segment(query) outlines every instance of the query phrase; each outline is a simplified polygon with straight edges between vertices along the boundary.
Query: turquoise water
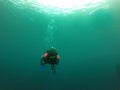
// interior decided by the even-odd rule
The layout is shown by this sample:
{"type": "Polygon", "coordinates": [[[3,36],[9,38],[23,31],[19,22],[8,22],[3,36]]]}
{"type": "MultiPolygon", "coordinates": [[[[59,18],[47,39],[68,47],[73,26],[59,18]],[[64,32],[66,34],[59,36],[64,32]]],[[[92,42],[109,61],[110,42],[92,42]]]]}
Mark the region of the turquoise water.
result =
{"type": "Polygon", "coordinates": [[[120,90],[120,8],[117,0],[113,2],[114,1],[109,1],[108,3],[110,7],[107,9],[99,9],[94,12],[90,15],[86,13],[79,13],[79,12],[65,16],[55,16],[51,17],[50,15],[44,13],[40,13],[32,10],[26,9],[22,9],[16,8],[13,4],[5,2],[1,0],[0,5],[0,90],[69,90],[112,90],[120,90]],[[39,71],[40,62],[40,58],[43,53],[53,45],[55,46],[61,58],[60,64],[57,67],[56,75],[52,75],[51,68],[48,64],[43,71],[39,71]]]}

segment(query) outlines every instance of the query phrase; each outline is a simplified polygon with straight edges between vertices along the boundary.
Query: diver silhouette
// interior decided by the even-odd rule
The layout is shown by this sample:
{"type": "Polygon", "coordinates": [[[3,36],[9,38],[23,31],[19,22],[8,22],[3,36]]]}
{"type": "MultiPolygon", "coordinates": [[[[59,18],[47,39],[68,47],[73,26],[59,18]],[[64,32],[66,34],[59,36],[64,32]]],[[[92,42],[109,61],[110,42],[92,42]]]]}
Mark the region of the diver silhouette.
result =
{"type": "Polygon", "coordinates": [[[51,67],[51,69],[53,72],[54,75],[56,72],[56,65],[59,64],[60,57],[59,56],[57,53],[56,49],[52,47],[44,53],[41,58],[41,62],[40,65],[44,67],[46,63],[47,64],[53,65],[51,67]]]}

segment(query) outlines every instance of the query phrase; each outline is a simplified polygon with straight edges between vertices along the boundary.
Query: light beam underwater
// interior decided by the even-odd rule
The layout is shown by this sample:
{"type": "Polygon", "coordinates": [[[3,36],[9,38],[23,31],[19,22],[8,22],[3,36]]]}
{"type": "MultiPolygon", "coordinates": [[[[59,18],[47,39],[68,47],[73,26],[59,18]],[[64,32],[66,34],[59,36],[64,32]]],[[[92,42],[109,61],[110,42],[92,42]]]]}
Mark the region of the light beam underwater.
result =
{"type": "Polygon", "coordinates": [[[81,11],[79,12],[84,11],[86,11],[88,9],[94,9],[104,7],[106,7],[106,1],[104,0],[9,0],[9,1],[22,8],[24,8],[28,7],[35,10],[42,12],[44,12],[48,14],[56,14],[54,15],[65,14],[63,15],[74,13],[76,11],[81,11]]]}

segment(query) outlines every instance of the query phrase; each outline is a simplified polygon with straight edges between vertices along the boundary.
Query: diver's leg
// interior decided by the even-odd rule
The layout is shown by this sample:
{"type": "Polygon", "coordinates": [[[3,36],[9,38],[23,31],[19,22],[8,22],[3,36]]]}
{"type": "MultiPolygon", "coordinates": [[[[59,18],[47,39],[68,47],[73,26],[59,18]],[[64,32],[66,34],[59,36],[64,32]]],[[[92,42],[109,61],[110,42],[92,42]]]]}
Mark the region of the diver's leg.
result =
{"type": "Polygon", "coordinates": [[[52,68],[53,73],[55,76],[56,70],[56,65],[54,64],[53,63],[52,68]]]}
{"type": "Polygon", "coordinates": [[[54,70],[54,64],[52,64],[52,68],[50,69],[54,70]]]}

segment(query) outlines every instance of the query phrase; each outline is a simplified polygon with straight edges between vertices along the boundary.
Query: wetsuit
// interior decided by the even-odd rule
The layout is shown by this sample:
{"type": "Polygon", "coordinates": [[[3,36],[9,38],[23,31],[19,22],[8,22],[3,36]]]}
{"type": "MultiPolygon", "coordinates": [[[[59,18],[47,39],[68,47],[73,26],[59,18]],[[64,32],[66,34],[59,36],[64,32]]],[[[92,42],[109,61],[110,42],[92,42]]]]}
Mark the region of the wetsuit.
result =
{"type": "Polygon", "coordinates": [[[60,58],[55,49],[53,49],[53,48],[45,52],[43,56],[41,58],[41,65],[44,66],[46,64],[51,64],[52,66],[52,68],[50,68],[54,71],[52,72],[55,73],[55,69],[56,69],[55,65],[59,63],[59,60],[60,58]]]}

